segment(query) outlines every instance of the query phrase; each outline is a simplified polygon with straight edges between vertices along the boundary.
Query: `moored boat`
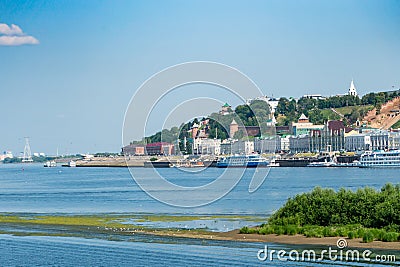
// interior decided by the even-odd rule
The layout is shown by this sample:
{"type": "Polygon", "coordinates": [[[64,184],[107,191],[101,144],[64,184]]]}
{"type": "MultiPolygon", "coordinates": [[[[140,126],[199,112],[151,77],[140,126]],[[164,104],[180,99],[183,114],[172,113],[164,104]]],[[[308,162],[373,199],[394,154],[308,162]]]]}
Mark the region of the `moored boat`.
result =
{"type": "Polygon", "coordinates": [[[238,167],[253,168],[258,167],[267,167],[269,163],[267,159],[264,158],[257,154],[252,154],[250,155],[234,155],[221,158],[220,159],[217,163],[217,167],[219,168],[238,167]]]}
{"type": "Polygon", "coordinates": [[[364,168],[378,168],[385,167],[383,168],[394,167],[400,167],[400,151],[398,150],[394,150],[386,151],[378,150],[380,151],[367,152],[361,155],[359,165],[359,167],[364,168]]]}
{"type": "Polygon", "coordinates": [[[56,167],[57,165],[56,161],[52,160],[53,161],[48,161],[44,163],[44,167],[56,167]]]}

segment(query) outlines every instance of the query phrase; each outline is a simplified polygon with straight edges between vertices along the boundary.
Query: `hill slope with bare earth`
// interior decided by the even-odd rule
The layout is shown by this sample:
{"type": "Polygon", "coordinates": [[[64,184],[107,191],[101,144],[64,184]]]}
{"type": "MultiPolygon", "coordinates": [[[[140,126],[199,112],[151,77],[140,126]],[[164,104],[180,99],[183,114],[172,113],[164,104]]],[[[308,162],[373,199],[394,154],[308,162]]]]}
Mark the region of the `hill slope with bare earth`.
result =
{"type": "Polygon", "coordinates": [[[382,105],[379,112],[377,114],[377,109],[375,108],[368,112],[366,116],[363,118],[363,122],[369,126],[375,128],[386,129],[390,129],[394,124],[400,120],[400,97],[396,97],[396,98],[382,105]]]}

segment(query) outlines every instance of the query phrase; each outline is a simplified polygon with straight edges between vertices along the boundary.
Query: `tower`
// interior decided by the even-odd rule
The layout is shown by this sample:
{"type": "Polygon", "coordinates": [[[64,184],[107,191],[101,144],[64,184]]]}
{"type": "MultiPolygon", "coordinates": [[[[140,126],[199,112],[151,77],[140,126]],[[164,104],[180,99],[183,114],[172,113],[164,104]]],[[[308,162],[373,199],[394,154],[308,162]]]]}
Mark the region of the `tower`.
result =
{"type": "Polygon", "coordinates": [[[348,91],[348,95],[355,96],[357,96],[357,92],[355,87],[353,79],[352,79],[350,87],[348,91]]]}
{"type": "Polygon", "coordinates": [[[29,142],[29,138],[27,137],[25,137],[25,141],[24,154],[22,160],[22,162],[33,162],[31,154],[31,151],[29,142]]]}
{"type": "Polygon", "coordinates": [[[235,120],[233,118],[233,120],[230,125],[230,134],[229,132],[230,138],[233,138],[235,134],[239,129],[239,126],[235,120]]]}

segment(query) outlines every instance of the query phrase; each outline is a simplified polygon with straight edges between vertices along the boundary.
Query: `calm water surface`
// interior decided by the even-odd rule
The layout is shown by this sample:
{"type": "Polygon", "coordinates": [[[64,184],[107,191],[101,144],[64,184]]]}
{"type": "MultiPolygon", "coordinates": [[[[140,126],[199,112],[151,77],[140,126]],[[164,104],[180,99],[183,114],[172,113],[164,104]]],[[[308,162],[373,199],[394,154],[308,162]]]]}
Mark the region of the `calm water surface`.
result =
{"type": "MultiPolygon", "coordinates": [[[[337,189],[341,187],[356,189],[363,186],[380,188],[387,182],[400,183],[399,169],[317,168],[274,168],[257,192],[250,194],[248,190],[252,172],[246,173],[237,186],[223,198],[211,204],[196,208],[176,208],[157,202],[141,190],[131,177],[127,168],[44,168],[40,165],[0,165],[0,212],[93,214],[98,213],[138,213],[188,215],[249,215],[264,218],[280,207],[288,198],[310,190],[317,185],[337,189]]],[[[38,266],[47,265],[70,266],[107,266],[111,265],[124,266],[185,266],[195,264],[205,266],[242,265],[299,266],[310,266],[310,263],[292,262],[283,264],[277,261],[261,263],[257,260],[256,254],[265,244],[212,241],[203,242],[184,239],[159,238],[155,240],[140,239],[136,240],[113,241],[96,238],[88,239],[69,237],[41,237],[0,235],[0,266],[38,266]]],[[[187,186],[196,186],[208,183],[221,173],[222,169],[211,168],[199,173],[185,173],[176,169],[159,169],[160,173],[174,183],[187,186]]],[[[237,222],[217,221],[215,226],[215,230],[229,230],[240,227],[245,221],[237,222]]],[[[353,263],[342,263],[325,261],[318,264],[341,265],[365,265],[353,263]]],[[[150,173],[145,168],[138,170],[144,177],[150,173]]],[[[177,223],[172,223],[167,227],[180,227],[177,223]]],[[[285,247],[281,245],[269,244],[274,248],[285,247]]],[[[196,223],[188,222],[190,227],[196,227],[196,223]]],[[[177,192],[170,192],[174,197],[177,192]]]]}

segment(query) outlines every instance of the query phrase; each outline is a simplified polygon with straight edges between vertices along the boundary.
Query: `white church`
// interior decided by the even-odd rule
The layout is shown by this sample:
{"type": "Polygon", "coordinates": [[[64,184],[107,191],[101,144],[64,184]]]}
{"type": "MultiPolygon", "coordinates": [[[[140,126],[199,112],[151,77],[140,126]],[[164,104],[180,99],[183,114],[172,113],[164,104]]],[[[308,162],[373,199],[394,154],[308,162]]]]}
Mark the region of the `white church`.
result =
{"type": "Polygon", "coordinates": [[[355,96],[357,96],[357,92],[354,84],[354,82],[352,79],[349,90],[348,91],[348,95],[355,96]]]}

